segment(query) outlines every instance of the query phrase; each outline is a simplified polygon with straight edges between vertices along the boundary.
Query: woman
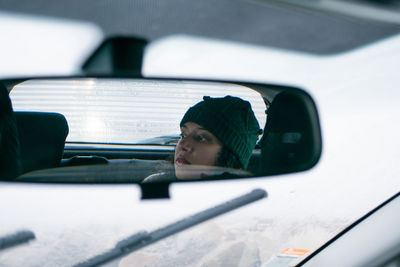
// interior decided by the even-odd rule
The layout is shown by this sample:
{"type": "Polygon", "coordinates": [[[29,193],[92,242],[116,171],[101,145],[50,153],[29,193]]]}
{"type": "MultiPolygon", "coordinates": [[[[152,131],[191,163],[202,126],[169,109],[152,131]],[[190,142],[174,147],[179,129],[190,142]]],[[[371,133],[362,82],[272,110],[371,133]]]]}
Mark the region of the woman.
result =
{"type": "MultiPolygon", "coordinates": [[[[226,96],[222,98],[213,98],[205,96],[202,101],[190,108],[183,117],[180,123],[181,133],[181,137],[176,147],[174,157],[174,170],[176,178],[183,179],[199,178],[206,176],[213,175],[215,169],[204,166],[214,166],[238,169],[246,169],[261,130],[253,112],[250,103],[239,98],[230,96],[226,96]]],[[[146,182],[161,181],[166,176],[171,176],[164,172],[150,176],[143,181],[146,182]]]]}

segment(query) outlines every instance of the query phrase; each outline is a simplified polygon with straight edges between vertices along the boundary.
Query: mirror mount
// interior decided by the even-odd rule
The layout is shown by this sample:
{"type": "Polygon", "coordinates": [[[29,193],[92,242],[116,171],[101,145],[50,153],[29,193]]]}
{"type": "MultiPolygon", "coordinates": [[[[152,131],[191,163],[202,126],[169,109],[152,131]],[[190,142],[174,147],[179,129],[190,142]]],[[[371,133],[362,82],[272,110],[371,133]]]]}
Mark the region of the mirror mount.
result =
{"type": "Polygon", "coordinates": [[[85,62],[82,67],[82,69],[86,75],[98,75],[114,77],[130,77],[141,78],[142,76],[141,70],[142,70],[143,59],[145,47],[147,46],[148,42],[147,40],[141,38],[123,37],[113,37],[104,41],[85,62]]]}
{"type": "Polygon", "coordinates": [[[170,183],[142,183],[141,185],[140,183],[141,193],[141,198],[142,200],[153,199],[170,199],[169,188],[170,183]]]}

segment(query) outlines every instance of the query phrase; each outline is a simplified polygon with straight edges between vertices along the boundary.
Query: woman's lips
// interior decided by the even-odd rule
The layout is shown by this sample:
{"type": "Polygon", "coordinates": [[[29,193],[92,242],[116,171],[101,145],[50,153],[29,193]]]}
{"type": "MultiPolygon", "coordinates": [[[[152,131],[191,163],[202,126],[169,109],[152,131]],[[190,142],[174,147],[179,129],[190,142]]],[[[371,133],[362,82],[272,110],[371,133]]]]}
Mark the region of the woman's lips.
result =
{"type": "Polygon", "coordinates": [[[191,163],[189,162],[185,159],[186,158],[181,157],[178,157],[175,162],[180,165],[186,165],[191,163]]]}

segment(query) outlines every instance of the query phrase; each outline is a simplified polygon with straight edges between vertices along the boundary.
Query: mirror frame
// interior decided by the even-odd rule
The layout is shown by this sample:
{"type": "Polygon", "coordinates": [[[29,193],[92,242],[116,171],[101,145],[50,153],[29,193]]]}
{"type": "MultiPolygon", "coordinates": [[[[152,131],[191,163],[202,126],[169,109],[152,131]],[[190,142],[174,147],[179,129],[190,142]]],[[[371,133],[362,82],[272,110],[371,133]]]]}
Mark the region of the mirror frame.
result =
{"type": "MultiPolygon", "coordinates": [[[[305,90],[290,86],[272,84],[211,79],[170,78],[154,77],[143,77],[140,75],[118,75],[118,77],[105,75],[83,75],[79,76],[37,77],[23,79],[7,80],[0,81],[6,86],[8,90],[21,82],[32,79],[63,79],[86,78],[137,78],[147,80],[172,81],[185,81],[227,83],[241,85],[252,89],[258,92],[263,97],[268,109],[267,115],[269,118],[263,128],[264,132],[261,140],[261,144],[271,144],[267,137],[271,132],[275,133],[275,139],[285,142],[290,146],[294,142],[300,130],[300,135],[305,133],[307,141],[305,146],[308,152],[303,154],[300,159],[290,161],[290,157],[287,156],[285,164],[280,164],[279,168],[269,171],[260,165],[257,172],[250,177],[266,177],[304,171],[313,168],[318,162],[322,152],[322,137],[317,108],[311,96],[305,90]],[[291,121],[293,129],[287,134],[276,134],[282,126],[271,118],[273,116],[278,116],[286,119],[292,116],[297,116],[298,118],[291,121]],[[292,103],[295,108],[289,109],[284,108],[287,103],[292,103]],[[276,100],[280,99],[279,104],[276,100]],[[300,117],[296,115],[301,114],[300,117]]],[[[171,181],[151,184],[139,184],[142,190],[142,198],[162,198],[169,197],[169,192],[168,188],[171,181]]],[[[267,153],[261,148],[261,161],[275,158],[275,153],[280,149],[275,148],[271,153],[267,153]]],[[[184,180],[178,182],[194,182],[216,180],[215,179],[184,180]]],[[[241,179],[244,177],[223,177],[223,179],[241,179]]],[[[282,156],[276,156],[279,159],[283,160],[282,156]]]]}

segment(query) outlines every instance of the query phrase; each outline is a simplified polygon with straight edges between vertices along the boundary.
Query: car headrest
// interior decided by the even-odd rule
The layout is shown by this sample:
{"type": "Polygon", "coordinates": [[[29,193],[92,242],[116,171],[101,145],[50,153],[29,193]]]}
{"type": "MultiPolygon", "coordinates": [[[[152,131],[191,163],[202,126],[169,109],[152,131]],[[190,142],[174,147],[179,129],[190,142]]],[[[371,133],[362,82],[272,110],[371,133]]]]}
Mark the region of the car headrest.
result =
{"type": "Polygon", "coordinates": [[[12,180],[20,174],[21,170],[20,153],[20,149],[18,133],[17,126],[13,110],[11,101],[9,97],[8,90],[0,82],[0,180],[12,180]]]}
{"type": "Polygon", "coordinates": [[[23,112],[15,112],[20,141],[22,164],[22,173],[40,169],[51,168],[58,167],[61,161],[64,149],[65,141],[69,131],[68,124],[64,116],[58,113],[36,112],[23,112]]]}
{"type": "Polygon", "coordinates": [[[261,148],[261,154],[260,173],[272,175],[273,174],[287,173],[305,170],[314,166],[320,157],[321,147],[321,140],[319,128],[319,120],[314,108],[310,108],[310,104],[314,107],[314,104],[310,97],[304,93],[299,91],[284,91],[276,96],[272,102],[267,112],[267,120],[263,136],[260,142],[261,148]]]}

